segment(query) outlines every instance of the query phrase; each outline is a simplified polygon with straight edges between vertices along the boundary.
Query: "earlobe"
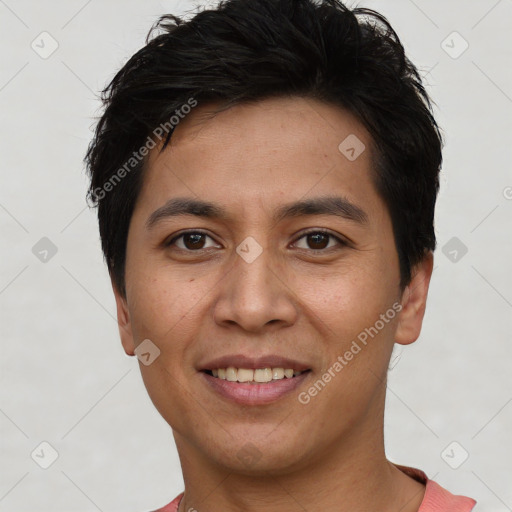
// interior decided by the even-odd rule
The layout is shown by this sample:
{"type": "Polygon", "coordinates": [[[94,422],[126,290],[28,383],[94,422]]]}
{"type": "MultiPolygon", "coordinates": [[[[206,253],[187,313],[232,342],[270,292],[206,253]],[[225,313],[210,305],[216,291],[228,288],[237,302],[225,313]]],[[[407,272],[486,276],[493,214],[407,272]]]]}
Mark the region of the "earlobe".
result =
{"type": "Polygon", "coordinates": [[[135,355],[134,350],[135,349],[129,313],[126,300],[117,289],[113,279],[111,277],[111,281],[116,303],[117,317],[119,331],[122,345],[127,355],[131,356],[135,355]]]}
{"type": "Polygon", "coordinates": [[[410,282],[405,289],[402,295],[401,303],[402,307],[399,318],[398,325],[395,335],[395,342],[404,345],[410,344],[417,340],[420,334],[426,307],[429,286],[433,268],[433,254],[430,250],[422,261],[415,266],[412,270],[412,277],[410,282]]]}

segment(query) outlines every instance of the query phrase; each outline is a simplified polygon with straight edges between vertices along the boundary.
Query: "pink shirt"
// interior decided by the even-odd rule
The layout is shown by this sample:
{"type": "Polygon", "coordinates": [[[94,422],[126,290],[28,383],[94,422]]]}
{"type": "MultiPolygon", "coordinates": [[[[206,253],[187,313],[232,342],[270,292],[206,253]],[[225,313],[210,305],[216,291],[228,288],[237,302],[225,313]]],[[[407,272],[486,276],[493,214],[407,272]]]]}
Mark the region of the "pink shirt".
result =
{"type": "MultiPolygon", "coordinates": [[[[476,503],[474,499],[464,496],[454,495],[426,476],[424,472],[415,468],[408,467],[395,464],[395,466],[405,473],[421,483],[426,485],[426,490],[418,512],[470,512],[474,507],[476,503]]],[[[182,492],[170,503],[154,512],[177,512],[180,501],[184,493],[182,492]]]]}

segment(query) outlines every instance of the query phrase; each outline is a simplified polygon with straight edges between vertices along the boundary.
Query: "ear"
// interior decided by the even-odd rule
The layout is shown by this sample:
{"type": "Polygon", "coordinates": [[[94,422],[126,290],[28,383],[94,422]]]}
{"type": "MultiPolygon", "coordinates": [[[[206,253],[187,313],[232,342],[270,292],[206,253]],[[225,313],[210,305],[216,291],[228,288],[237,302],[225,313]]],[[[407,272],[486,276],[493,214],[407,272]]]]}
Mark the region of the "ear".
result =
{"type": "Polygon", "coordinates": [[[129,313],[126,299],[121,295],[116,286],[111,276],[111,281],[116,303],[118,327],[122,344],[126,354],[130,356],[135,355],[134,350],[135,349],[129,313]]]}
{"type": "Polygon", "coordinates": [[[401,302],[402,308],[400,312],[398,325],[395,336],[395,343],[405,345],[410,344],[417,340],[420,334],[425,310],[429,286],[433,268],[433,254],[430,250],[422,261],[413,268],[411,281],[402,294],[401,302]]]}

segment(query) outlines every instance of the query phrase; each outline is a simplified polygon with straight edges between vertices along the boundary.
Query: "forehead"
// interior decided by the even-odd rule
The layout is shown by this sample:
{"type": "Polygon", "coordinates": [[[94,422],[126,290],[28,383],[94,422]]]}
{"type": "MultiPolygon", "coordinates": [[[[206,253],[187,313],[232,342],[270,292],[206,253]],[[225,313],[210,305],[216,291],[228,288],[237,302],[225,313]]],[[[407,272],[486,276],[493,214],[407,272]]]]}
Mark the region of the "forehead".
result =
{"type": "Polygon", "coordinates": [[[218,104],[198,105],[176,128],[168,146],[161,154],[158,147],[152,150],[146,168],[143,185],[138,204],[155,207],[163,205],[169,198],[187,196],[232,206],[240,212],[255,209],[273,211],[275,205],[314,196],[340,194],[354,202],[379,203],[371,177],[372,155],[372,141],[370,135],[354,116],[341,108],[311,99],[294,97],[268,99],[253,103],[244,103],[213,114],[218,104]]]}

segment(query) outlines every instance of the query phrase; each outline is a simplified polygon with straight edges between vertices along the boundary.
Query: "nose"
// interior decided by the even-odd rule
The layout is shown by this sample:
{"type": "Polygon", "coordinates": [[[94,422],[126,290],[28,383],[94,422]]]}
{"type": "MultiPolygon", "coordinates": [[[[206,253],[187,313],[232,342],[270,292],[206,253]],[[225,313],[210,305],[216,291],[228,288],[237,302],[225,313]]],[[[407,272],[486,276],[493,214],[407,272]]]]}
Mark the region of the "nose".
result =
{"type": "Polygon", "coordinates": [[[219,283],[218,294],[214,307],[214,320],[220,325],[237,325],[246,331],[255,332],[271,329],[273,330],[292,325],[296,320],[298,311],[296,299],[290,284],[286,282],[286,273],[281,265],[277,265],[273,258],[269,249],[264,249],[262,253],[253,261],[249,263],[237,255],[233,267],[219,283]]]}

